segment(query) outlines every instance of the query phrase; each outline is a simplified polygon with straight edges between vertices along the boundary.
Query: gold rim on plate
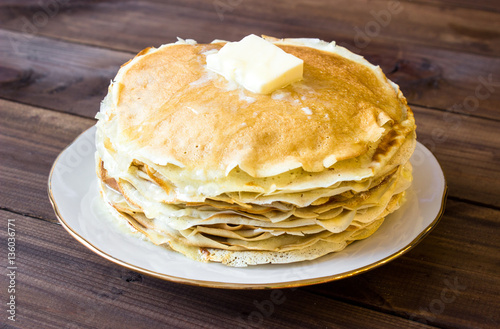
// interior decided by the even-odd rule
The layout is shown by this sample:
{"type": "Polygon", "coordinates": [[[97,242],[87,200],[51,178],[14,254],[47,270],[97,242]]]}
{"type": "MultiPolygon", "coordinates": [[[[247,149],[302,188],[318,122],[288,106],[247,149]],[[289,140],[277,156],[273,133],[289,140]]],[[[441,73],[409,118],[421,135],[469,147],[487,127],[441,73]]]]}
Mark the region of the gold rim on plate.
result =
{"type": "MultiPolygon", "coordinates": [[[[153,271],[128,263],[114,257],[95,246],[79,234],[73,230],[71,226],[66,222],[60,213],[56,202],[53,196],[51,183],[54,170],[62,154],[70,147],[84,134],[94,127],[91,127],[77,136],[74,141],[64,148],[59,154],[55,160],[50,171],[48,182],[48,195],[56,216],[65,230],[79,242],[98,255],[112,262],[121,266],[140,273],[157,278],[178,283],[213,288],[236,289],[273,289],[298,287],[323,283],[338,280],[360,274],[376,268],[389,262],[399,257],[409,251],[425,238],[435,227],[443,216],[448,192],[446,180],[443,174],[444,186],[440,209],[434,220],[415,238],[407,245],[398,251],[382,259],[362,267],[349,271],[329,276],[291,281],[266,284],[267,283],[256,284],[209,281],[183,278],[153,271]]],[[[436,161],[438,165],[442,172],[441,165],[436,161]]]]}

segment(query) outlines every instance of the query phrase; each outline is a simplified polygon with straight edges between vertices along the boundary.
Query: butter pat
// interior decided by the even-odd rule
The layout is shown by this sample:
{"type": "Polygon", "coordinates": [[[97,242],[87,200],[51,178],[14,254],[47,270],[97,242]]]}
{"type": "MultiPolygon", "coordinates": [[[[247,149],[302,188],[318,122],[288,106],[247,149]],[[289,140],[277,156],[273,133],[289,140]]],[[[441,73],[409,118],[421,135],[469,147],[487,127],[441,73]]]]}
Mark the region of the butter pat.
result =
{"type": "Polygon", "coordinates": [[[218,53],[206,55],[207,68],[223,76],[229,81],[234,81],[249,91],[260,94],[269,94],[275,90],[286,86],[293,82],[301,80],[303,75],[303,60],[287,53],[272,43],[252,34],[242,39],[241,41],[228,43],[221,48],[218,53]]]}

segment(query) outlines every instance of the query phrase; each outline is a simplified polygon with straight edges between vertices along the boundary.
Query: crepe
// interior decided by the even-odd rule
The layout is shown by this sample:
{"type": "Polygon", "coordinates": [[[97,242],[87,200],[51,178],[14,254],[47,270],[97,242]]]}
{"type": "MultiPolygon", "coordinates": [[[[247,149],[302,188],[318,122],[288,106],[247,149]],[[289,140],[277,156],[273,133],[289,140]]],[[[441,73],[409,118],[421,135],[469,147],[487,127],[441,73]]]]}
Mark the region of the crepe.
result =
{"type": "Polygon", "coordinates": [[[122,67],[111,84],[97,116],[96,161],[102,196],[114,215],[144,234],[154,243],[167,246],[195,260],[221,262],[226,265],[241,266],[270,263],[286,263],[313,259],[345,248],[349,243],[373,235],[388,214],[399,208],[412,179],[409,160],[416,143],[415,124],[412,112],[398,87],[387,79],[379,68],[341,47],[314,39],[267,39],[304,62],[304,75],[302,80],[268,94],[254,94],[206,68],[206,56],[219,50],[226,42],[216,41],[210,44],[198,44],[191,40],[146,49],[122,67]]]}

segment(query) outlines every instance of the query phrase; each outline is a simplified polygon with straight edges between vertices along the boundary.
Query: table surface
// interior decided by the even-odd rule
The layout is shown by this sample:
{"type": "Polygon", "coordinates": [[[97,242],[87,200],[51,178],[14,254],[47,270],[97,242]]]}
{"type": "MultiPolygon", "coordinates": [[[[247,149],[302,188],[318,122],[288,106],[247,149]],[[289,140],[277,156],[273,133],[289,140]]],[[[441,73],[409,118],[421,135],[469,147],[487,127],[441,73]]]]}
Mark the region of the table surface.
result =
{"type": "Polygon", "coordinates": [[[0,0],[0,7],[0,199],[2,267],[0,294],[3,307],[0,323],[19,328],[220,328],[257,327],[273,328],[394,327],[497,328],[500,324],[500,92],[500,1],[426,0],[396,2],[380,0],[298,1],[240,0],[188,1],[44,0],[0,0]],[[450,190],[444,217],[432,233],[410,252],[381,267],[347,279],[294,289],[272,290],[225,290],[182,285],[142,275],[120,267],[98,256],[73,239],[58,222],[47,197],[47,178],[52,164],[59,152],[83,131],[95,123],[94,116],[118,68],[143,48],[173,42],[177,36],[207,42],[216,39],[237,40],[251,33],[283,37],[313,37],[337,42],[380,66],[389,78],[399,84],[416,116],[418,139],[433,152],[443,167],[450,190]],[[10,299],[7,240],[9,219],[15,226],[15,275],[16,321],[8,320],[5,303],[10,299]]]}

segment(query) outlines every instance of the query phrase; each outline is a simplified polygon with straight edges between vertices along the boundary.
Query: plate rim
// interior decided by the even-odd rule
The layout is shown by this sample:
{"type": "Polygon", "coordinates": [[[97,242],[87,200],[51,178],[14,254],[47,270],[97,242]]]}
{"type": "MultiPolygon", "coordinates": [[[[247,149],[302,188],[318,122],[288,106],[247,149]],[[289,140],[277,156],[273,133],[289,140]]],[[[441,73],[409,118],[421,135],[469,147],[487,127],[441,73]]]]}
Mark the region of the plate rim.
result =
{"type": "Polygon", "coordinates": [[[284,282],[266,283],[238,283],[192,279],[175,276],[146,269],[136,265],[128,263],[113,256],[95,246],[82,236],[73,230],[71,226],[66,222],[60,212],[52,192],[52,178],[55,168],[63,153],[68,149],[81,137],[90,130],[95,129],[95,125],[90,127],[82,132],[58,154],[52,165],[48,178],[48,197],[57,218],[62,227],[75,239],[91,251],[113,263],[131,270],[153,277],[167,281],[183,284],[212,288],[235,289],[255,290],[260,289],[271,289],[292,288],[330,282],[357,275],[372,270],[389,262],[401,256],[411,250],[427,236],[437,225],[443,216],[445,209],[448,193],[448,187],[446,179],[440,163],[428,149],[424,145],[417,141],[418,144],[426,150],[433,156],[437,163],[442,175],[444,185],[440,208],[436,216],[428,226],[416,237],[407,245],[390,255],[365,266],[341,273],[315,278],[311,278],[284,282]]]}

